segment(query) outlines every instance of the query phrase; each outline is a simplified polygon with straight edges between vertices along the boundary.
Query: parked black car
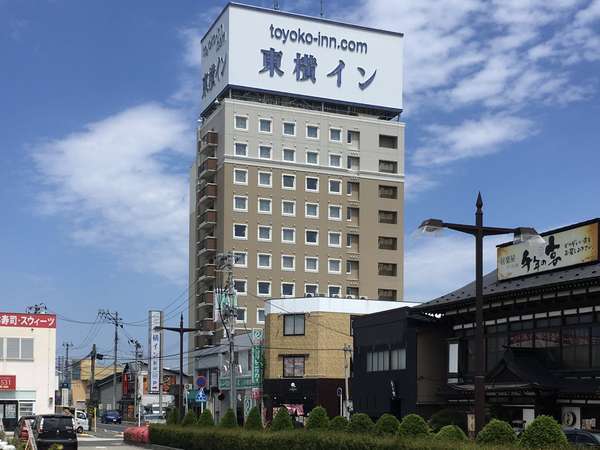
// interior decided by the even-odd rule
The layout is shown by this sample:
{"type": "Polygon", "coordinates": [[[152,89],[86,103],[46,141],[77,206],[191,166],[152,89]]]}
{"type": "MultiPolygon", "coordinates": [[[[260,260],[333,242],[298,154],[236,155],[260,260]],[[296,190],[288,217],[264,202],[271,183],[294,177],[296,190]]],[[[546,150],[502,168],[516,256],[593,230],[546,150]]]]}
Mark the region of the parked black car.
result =
{"type": "Polygon", "coordinates": [[[568,441],[572,444],[579,447],[600,448],[600,435],[583,430],[574,428],[568,428],[563,430],[566,436],[568,441]]]}
{"type": "Polygon", "coordinates": [[[54,443],[66,450],[78,450],[78,445],[77,436],[75,431],[73,417],[66,415],[49,415],[37,415],[33,427],[33,433],[38,449],[49,449],[54,443]]]}
{"type": "Polygon", "coordinates": [[[108,410],[110,411],[105,411],[101,416],[101,423],[116,423],[121,424],[122,420],[121,413],[120,415],[119,411],[113,410],[108,410]]]}

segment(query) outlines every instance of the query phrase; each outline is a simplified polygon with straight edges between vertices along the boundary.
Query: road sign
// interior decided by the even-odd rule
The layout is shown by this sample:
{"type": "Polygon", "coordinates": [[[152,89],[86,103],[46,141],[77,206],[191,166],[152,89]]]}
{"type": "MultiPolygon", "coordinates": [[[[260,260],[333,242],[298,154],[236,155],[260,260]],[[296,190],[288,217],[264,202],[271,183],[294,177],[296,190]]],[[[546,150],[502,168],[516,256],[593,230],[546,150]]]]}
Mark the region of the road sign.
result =
{"type": "Polygon", "coordinates": [[[196,386],[201,389],[202,388],[206,386],[207,382],[206,378],[203,376],[198,376],[196,380],[196,386]]]}
{"type": "Polygon", "coordinates": [[[196,397],[195,401],[198,403],[205,402],[207,401],[207,399],[206,395],[202,389],[200,389],[197,394],[196,397]]]}

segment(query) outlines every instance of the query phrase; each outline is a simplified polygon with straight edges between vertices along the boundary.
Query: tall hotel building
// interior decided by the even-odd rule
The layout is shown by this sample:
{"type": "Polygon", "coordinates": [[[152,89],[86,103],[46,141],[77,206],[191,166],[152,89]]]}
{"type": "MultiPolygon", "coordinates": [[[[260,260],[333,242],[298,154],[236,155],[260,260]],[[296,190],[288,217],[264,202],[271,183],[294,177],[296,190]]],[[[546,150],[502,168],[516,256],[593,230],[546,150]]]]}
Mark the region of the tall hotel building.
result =
{"type": "Polygon", "coordinates": [[[404,124],[399,121],[402,98],[402,34],[232,3],[228,4],[202,39],[203,81],[201,124],[197,135],[197,158],[191,170],[190,197],[190,325],[217,332],[214,337],[194,336],[191,349],[214,343],[220,336],[214,293],[223,283],[215,259],[220,252],[235,251],[234,276],[240,329],[260,328],[264,325],[265,300],[271,298],[317,296],[395,300],[403,299],[403,275],[404,124]]]}

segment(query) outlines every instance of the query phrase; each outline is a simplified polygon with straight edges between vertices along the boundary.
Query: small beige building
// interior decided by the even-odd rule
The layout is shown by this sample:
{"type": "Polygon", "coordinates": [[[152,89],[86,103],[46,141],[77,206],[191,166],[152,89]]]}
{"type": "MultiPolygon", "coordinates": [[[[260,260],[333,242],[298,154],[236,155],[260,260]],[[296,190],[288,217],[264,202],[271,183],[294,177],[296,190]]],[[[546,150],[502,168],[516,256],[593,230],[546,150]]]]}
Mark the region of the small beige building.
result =
{"type": "Polygon", "coordinates": [[[301,418],[316,406],[324,406],[330,416],[339,415],[348,409],[342,406],[346,399],[346,378],[350,376],[350,367],[353,343],[352,330],[352,319],[357,316],[408,306],[401,302],[331,298],[327,297],[307,297],[291,299],[274,299],[266,302],[264,391],[267,416],[280,406],[286,406],[290,412],[301,418]]]}

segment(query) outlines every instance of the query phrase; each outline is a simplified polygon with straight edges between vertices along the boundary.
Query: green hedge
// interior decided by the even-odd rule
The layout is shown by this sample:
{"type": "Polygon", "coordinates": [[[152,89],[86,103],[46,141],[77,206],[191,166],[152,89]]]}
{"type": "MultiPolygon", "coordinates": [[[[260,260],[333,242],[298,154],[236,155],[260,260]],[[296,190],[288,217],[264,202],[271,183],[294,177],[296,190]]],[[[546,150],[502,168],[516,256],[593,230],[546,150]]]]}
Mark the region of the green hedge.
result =
{"type": "Polygon", "coordinates": [[[284,431],[288,431],[293,429],[293,424],[286,407],[281,406],[274,417],[269,430],[275,432],[284,431]]]}
{"type": "Polygon", "coordinates": [[[348,432],[358,434],[365,433],[372,433],[374,429],[374,424],[370,417],[366,414],[362,413],[356,413],[351,416],[350,421],[348,427],[348,432]]]}
{"type": "Polygon", "coordinates": [[[515,432],[509,423],[496,419],[492,419],[489,423],[484,426],[477,436],[476,441],[478,444],[487,445],[512,445],[516,443],[517,437],[515,432]]]}
{"type": "Polygon", "coordinates": [[[330,420],[329,425],[329,429],[330,431],[339,432],[343,432],[347,431],[348,427],[348,421],[345,417],[341,416],[335,416],[330,420]]]}
{"type": "Polygon", "coordinates": [[[526,428],[520,438],[519,442],[521,447],[533,449],[558,448],[566,448],[568,444],[566,437],[557,421],[553,417],[542,415],[535,418],[526,428]]]}
{"type": "Polygon", "coordinates": [[[393,436],[398,434],[399,427],[400,423],[396,417],[390,414],[385,413],[381,416],[376,423],[374,429],[376,434],[382,436],[393,436]]]}
{"type": "Polygon", "coordinates": [[[258,409],[255,405],[249,412],[244,425],[244,429],[250,431],[262,431],[263,429],[262,420],[258,409]]]}
{"type": "Polygon", "coordinates": [[[212,427],[216,424],[214,424],[214,419],[210,410],[208,409],[204,409],[204,410],[200,415],[197,421],[197,426],[200,427],[212,427]]]}
{"type": "Polygon", "coordinates": [[[416,414],[409,414],[403,418],[400,424],[399,428],[399,432],[401,436],[408,437],[421,437],[428,436],[430,432],[429,428],[427,424],[423,418],[416,414]]]}
{"type": "Polygon", "coordinates": [[[221,419],[220,424],[219,422],[219,427],[228,429],[237,428],[238,426],[237,420],[236,417],[235,413],[231,408],[227,410],[225,414],[221,419]]]}
{"type": "Polygon", "coordinates": [[[448,442],[453,441],[458,442],[467,441],[467,437],[463,430],[459,427],[455,425],[446,425],[439,430],[435,435],[435,439],[448,442]]]}
{"type": "Polygon", "coordinates": [[[323,407],[317,406],[311,410],[308,416],[308,420],[306,426],[306,430],[325,430],[329,428],[329,418],[326,411],[323,407]]]}

